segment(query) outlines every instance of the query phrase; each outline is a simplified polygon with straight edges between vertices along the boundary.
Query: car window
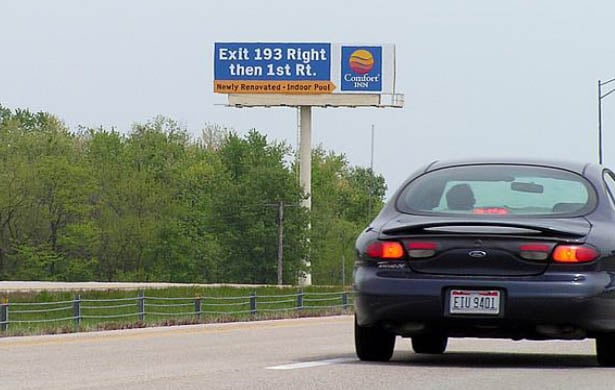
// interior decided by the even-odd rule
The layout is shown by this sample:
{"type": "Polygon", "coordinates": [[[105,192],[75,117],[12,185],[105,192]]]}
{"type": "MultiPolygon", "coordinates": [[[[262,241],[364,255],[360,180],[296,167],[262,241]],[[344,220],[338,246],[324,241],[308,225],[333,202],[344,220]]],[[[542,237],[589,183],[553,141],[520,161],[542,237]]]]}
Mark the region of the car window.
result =
{"type": "Polygon", "coordinates": [[[613,177],[613,173],[609,171],[605,171],[603,177],[604,177],[604,181],[607,188],[609,197],[611,203],[615,208],[615,178],[613,177]]]}
{"type": "Polygon", "coordinates": [[[405,213],[463,214],[515,215],[536,215],[551,216],[584,214],[593,208],[596,198],[594,190],[582,176],[560,169],[520,165],[471,165],[440,169],[426,174],[410,182],[400,194],[396,203],[398,209],[405,213]]]}

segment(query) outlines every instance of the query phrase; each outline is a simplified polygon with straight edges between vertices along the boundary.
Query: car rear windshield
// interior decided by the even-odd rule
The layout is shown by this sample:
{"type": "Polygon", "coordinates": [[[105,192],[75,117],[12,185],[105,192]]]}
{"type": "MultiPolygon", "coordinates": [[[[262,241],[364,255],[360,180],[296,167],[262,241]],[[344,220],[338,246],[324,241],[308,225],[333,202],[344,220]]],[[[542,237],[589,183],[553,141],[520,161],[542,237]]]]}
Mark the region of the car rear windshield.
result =
{"type": "Polygon", "coordinates": [[[424,214],[457,214],[496,215],[504,217],[508,215],[547,216],[567,216],[582,215],[593,209],[596,201],[595,192],[587,180],[577,174],[560,169],[523,165],[469,165],[440,169],[427,173],[408,183],[397,199],[396,206],[402,212],[424,214]]]}

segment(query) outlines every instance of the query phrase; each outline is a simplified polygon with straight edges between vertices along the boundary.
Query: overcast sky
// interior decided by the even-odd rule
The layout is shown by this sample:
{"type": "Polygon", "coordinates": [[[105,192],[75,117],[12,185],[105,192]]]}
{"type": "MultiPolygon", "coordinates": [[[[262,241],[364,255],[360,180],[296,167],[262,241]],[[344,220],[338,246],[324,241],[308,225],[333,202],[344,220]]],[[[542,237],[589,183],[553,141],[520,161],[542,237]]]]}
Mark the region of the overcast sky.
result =
{"type": "MultiPolygon", "coordinates": [[[[319,1],[220,1],[86,0],[22,1],[0,0],[0,103],[6,107],[48,111],[61,117],[69,126],[114,127],[127,132],[133,122],[144,122],[161,113],[178,121],[196,135],[207,121],[232,127],[243,134],[253,127],[268,135],[270,140],[284,140],[296,146],[296,110],[289,108],[236,109],[224,107],[225,96],[213,94],[213,44],[217,41],[240,41],[382,43],[395,43],[397,54],[397,90],[405,94],[406,107],[402,109],[314,109],[313,114],[313,143],[346,155],[352,165],[370,166],[370,124],[376,127],[374,168],[393,190],[414,169],[434,159],[481,156],[521,156],[597,161],[597,81],[615,78],[615,1],[530,0],[526,1],[319,1]]],[[[615,167],[615,93],[603,100],[605,164],[615,167]]]]}

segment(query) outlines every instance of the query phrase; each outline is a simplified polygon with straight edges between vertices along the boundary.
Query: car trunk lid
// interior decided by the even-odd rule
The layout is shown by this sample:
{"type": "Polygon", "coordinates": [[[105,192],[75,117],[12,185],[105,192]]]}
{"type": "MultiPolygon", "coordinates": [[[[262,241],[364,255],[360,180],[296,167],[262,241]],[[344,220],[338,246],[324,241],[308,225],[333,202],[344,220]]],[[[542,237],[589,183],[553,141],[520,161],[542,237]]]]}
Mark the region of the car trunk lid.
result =
{"type": "Polygon", "coordinates": [[[507,276],[527,276],[542,274],[549,265],[551,251],[560,243],[583,243],[591,228],[589,222],[583,218],[553,219],[555,218],[502,220],[482,219],[426,218],[422,217],[406,218],[401,217],[388,223],[381,229],[380,239],[396,239],[402,242],[409,256],[409,267],[416,272],[444,275],[507,276]]]}

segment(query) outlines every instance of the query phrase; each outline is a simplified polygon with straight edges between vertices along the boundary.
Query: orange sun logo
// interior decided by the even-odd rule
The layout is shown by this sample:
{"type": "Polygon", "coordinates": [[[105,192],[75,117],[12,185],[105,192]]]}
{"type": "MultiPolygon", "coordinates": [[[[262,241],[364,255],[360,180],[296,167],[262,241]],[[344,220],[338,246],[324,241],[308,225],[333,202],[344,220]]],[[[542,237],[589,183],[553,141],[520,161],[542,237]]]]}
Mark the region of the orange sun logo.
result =
{"type": "Polygon", "coordinates": [[[374,64],[374,59],[372,54],[368,50],[360,49],[353,52],[350,57],[349,62],[350,67],[353,72],[362,75],[367,73],[373,68],[374,64]]]}

